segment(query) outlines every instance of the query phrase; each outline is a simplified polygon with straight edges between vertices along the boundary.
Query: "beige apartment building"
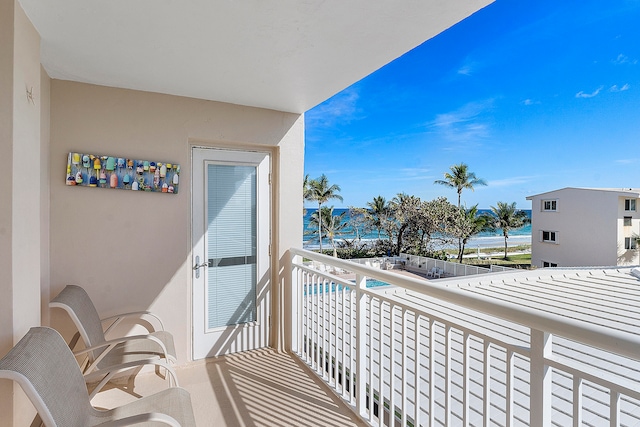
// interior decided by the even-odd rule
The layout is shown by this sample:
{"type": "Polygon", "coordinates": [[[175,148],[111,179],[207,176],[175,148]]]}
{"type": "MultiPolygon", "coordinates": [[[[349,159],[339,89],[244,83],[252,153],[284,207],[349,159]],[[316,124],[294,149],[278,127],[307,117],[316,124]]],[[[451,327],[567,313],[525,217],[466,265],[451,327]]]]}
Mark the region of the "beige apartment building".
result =
{"type": "Polygon", "coordinates": [[[558,267],[636,265],[640,264],[640,260],[636,239],[640,234],[640,216],[638,212],[640,208],[640,189],[634,188],[574,188],[569,187],[527,197],[532,203],[532,265],[540,267],[558,267]]]}

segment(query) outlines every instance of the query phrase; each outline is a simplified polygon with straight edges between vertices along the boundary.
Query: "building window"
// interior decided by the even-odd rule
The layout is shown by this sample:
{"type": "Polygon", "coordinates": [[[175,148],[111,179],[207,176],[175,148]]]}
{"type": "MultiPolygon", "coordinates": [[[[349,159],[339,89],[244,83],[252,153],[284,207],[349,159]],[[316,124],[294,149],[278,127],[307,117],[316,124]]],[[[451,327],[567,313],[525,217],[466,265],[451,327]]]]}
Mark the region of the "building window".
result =
{"type": "Polygon", "coordinates": [[[555,243],[557,242],[556,237],[556,232],[550,231],[542,231],[542,241],[545,242],[550,242],[555,243]]]}
{"type": "Polygon", "coordinates": [[[633,250],[637,248],[637,239],[632,237],[626,237],[625,240],[625,249],[628,250],[633,250]]]}
{"type": "Polygon", "coordinates": [[[625,211],[636,211],[636,199],[625,199],[625,211]]]}
{"type": "Polygon", "coordinates": [[[626,226],[631,226],[632,224],[632,217],[628,216],[625,216],[623,219],[623,225],[626,226]]]}
{"type": "Polygon", "coordinates": [[[556,211],[557,209],[557,200],[544,200],[543,199],[542,204],[543,211],[556,211]]]}
{"type": "Polygon", "coordinates": [[[557,263],[553,263],[545,261],[542,262],[543,267],[556,267],[558,266],[557,263]]]}

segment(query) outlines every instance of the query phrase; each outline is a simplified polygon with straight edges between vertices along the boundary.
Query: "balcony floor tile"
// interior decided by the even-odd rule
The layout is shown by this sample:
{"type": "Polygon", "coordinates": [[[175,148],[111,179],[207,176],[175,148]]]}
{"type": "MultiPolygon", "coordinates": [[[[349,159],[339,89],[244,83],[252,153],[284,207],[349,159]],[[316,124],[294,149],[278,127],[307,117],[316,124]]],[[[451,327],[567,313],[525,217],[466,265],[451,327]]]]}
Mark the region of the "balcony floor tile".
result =
{"type": "MultiPolygon", "coordinates": [[[[315,376],[305,364],[294,356],[279,353],[272,349],[264,349],[194,362],[176,369],[180,385],[190,392],[198,426],[234,427],[281,426],[338,427],[366,425],[319,379],[315,376]]],[[[98,394],[92,403],[98,407],[111,408],[135,399],[137,395],[148,395],[165,387],[166,383],[150,372],[136,376],[134,388],[121,384],[98,394]]]]}

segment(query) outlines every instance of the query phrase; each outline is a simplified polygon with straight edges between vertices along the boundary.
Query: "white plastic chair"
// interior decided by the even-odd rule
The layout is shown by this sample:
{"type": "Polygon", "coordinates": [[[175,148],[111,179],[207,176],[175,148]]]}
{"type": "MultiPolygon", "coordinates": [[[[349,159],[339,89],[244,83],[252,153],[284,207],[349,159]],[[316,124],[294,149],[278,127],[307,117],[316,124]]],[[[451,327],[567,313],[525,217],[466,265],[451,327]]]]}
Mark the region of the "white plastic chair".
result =
{"type": "MultiPolygon", "coordinates": [[[[165,369],[168,373],[170,385],[178,385],[176,373],[170,365],[176,362],[175,349],[172,335],[164,330],[161,320],[156,316],[146,311],[127,313],[106,318],[100,319],[93,303],[86,292],[82,287],[74,285],[68,285],[49,303],[50,307],[64,309],[73,321],[85,345],[84,349],[74,351],[74,356],[87,356],[86,360],[81,368],[87,383],[98,383],[94,388],[90,396],[92,398],[110,380],[118,373],[149,364],[165,369]],[[133,316],[139,318],[143,316],[149,316],[159,323],[159,330],[150,329],[148,334],[119,337],[108,340],[105,335],[124,319],[133,316]],[[103,322],[111,322],[105,331],[103,329],[103,322]]],[[[76,343],[72,339],[71,348],[76,343]]]]}
{"type": "Polygon", "coordinates": [[[22,388],[36,409],[41,420],[48,427],[90,427],[95,426],[110,427],[134,425],[165,425],[177,427],[187,427],[196,426],[189,392],[180,388],[169,388],[163,391],[137,400],[129,404],[109,410],[101,411],[92,407],[83,376],[74,356],[59,333],[53,329],[44,327],[34,327],[0,361],[0,378],[16,381],[22,388]]]}

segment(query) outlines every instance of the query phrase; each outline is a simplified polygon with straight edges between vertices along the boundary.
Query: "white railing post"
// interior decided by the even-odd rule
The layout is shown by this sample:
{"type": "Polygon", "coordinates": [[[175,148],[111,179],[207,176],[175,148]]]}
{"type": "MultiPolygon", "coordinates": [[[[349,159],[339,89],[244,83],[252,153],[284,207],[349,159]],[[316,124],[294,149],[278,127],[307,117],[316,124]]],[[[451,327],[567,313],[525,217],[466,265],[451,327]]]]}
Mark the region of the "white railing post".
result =
{"type": "Polygon", "coordinates": [[[552,379],[552,368],[546,364],[545,358],[551,356],[552,350],[552,334],[543,331],[532,329],[530,335],[530,426],[535,427],[545,427],[551,425],[552,379]]]}
{"type": "Polygon", "coordinates": [[[301,262],[301,257],[293,254],[290,272],[291,272],[291,286],[290,290],[291,300],[290,324],[291,344],[291,351],[298,354],[302,354],[301,344],[301,329],[302,317],[300,313],[302,305],[302,291],[301,287],[302,283],[300,270],[295,266],[301,262]]]}
{"type": "MultiPolygon", "coordinates": [[[[367,349],[365,327],[366,329],[367,297],[363,291],[366,287],[366,276],[357,273],[356,278],[356,338],[351,340],[356,343],[356,377],[356,410],[358,415],[364,419],[370,419],[366,414],[366,353],[367,349]]],[[[371,389],[370,406],[369,410],[373,413],[373,393],[371,389]]],[[[349,373],[352,377],[349,383],[353,380],[353,373],[349,373]]]]}

